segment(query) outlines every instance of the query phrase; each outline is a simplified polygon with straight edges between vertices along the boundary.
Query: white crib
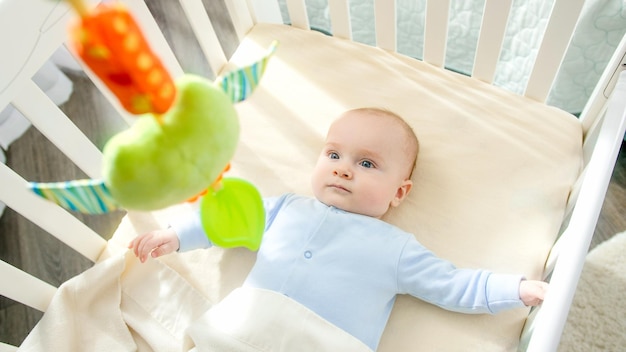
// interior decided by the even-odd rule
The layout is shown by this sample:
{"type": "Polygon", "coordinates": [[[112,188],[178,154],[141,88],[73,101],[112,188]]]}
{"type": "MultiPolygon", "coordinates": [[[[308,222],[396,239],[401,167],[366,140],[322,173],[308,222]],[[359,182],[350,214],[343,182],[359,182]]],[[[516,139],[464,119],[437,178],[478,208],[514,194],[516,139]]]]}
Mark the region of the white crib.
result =
{"type": "MultiPolygon", "coordinates": [[[[626,74],[619,75],[626,65],[626,37],[623,37],[579,119],[583,138],[580,144],[583,165],[577,179],[569,185],[570,195],[562,210],[562,225],[552,238],[558,238],[548,256],[542,252],[532,259],[546,264],[541,276],[551,283],[550,293],[541,307],[530,311],[516,348],[525,351],[556,351],[603,201],[626,127],[626,74]]],[[[75,15],[64,2],[44,0],[5,0],[0,2],[0,45],[4,54],[0,56],[0,109],[12,103],[39,130],[91,178],[100,178],[102,154],[32,81],[31,77],[53,52],[67,40],[67,23],[75,15]]],[[[93,262],[100,261],[108,242],[67,211],[40,198],[28,190],[26,180],[5,165],[0,163],[0,200],[93,262]]],[[[530,101],[543,103],[547,98],[575,29],[584,1],[556,0],[548,22],[523,96],[530,101]]],[[[492,84],[513,0],[486,0],[478,43],[470,79],[483,89],[483,82],[492,84]]],[[[0,262],[0,295],[45,312],[58,289],[4,262],[0,262]]],[[[423,59],[436,73],[445,69],[446,45],[450,0],[427,0],[423,59]]],[[[201,0],[180,0],[182,7],[213,73],[233,65],[221,47],[201,0]]],[[[280,7],[276,0],[224,0],[238,37],[243,43],[250,30],[260,23],[283,24],[280,7]]],[[[140,0],[124,0],[139,21],[155,50],[175,78],[184,72],[145,3],[140,0]]],[[[398,47],[396,28],[396,1],[374,0],[376,45],[383,53],[396,51],[398,47]]],[[[349,0],[329,0],[332,35],[340,40],[352,40],[349,0]]],[[[291,26],[309,31],[309,19],[304,0],[286,0],[291,26]]],[[[256,150],[246,157],[245,151],[233,164],[234,173],[246,174],[246,167],[252,168],[256,150]]],[[[287,126],[295,136],[309,138],[299,129],[310,128],[317,136],[325,128],[308,119],[309,123],[287,126]]],[[[128,217],[162,223],[165,216],[130,211],[128,217]]],[[[122,116],[126,115],[103,85],[93,80],[122,116]]],[[[249,104],[239,109],[242,120],[248,119],[249,104]]],[[[294,188],[304,188],[299,182],[277,177],[280,182],[293,182],[294,188]]],[[[12,346],[0,344],[1,351],[17,350],[12,346]]],[[[419,341],[415,341],[415,350],[423,350],[419,341]]],[[[269,186],[268,193],[283,189],[269,186]]],[[[398,217],[403,222],[408,215],[401,213],[398,217]]],[[[307,89],[317,90],[313,82],[307,89]]],[[[121,226],[119,231],[129,232],[125,226],[121,226]]],[[[245,61],[241,56],[235,65],[245,61]]],[[[260,99],[269,98],[261,93],[260,99]]]]}

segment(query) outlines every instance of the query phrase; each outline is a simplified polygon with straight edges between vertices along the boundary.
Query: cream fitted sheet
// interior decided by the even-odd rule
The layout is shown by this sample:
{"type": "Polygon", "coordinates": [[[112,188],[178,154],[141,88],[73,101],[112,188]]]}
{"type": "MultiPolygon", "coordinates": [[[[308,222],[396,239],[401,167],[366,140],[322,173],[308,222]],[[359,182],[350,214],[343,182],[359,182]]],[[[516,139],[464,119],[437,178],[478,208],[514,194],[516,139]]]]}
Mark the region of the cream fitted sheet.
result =
{"type": "MultiPolygon", "coordinates": [[[[256,25],[247,36],[231,61],[231,65],[243,65],[260,56],[274,39],[281,43],[258,89],[249,100],[237,105],[242,126],[241,141],[228,176],[244,177],[258,186],[265,197],[291,191],[310,195],[309,178],[331,120],[347,109],[364,106],[385,107],[402,115],[415,130],[421,142],[421,151],[414,177],[413,191],[401,207],[388,214],[387,220],[412,233],[429,249],[460,266],[485,268],[500,272],[521,273],[530,278],[539,278],[547,255],[559,229],[568,195],[581,167],[581,126],[573,116],[556,109],[469,78],[375,48],[281,25],[256,25]]],[[[142,326],[143,317],[152,314],[149,307],[115,303],[109,313],[118,321],[120,316],[132,331],[119,333],[140,349],[159,345],[160,339],[170,336],[176,345],[184,339],[184,323],[197,319],[204,309],[216,303],[240,285],[254,261],[254,254],[242,248],[228,249],[213,248],[166,256],[154,263],[141,265],[131,256],[123,256],[124,264],[116,268],[120,284],[107,297],[132,297],[132,302],[153,302],[152,306],[169,311],[191,312],[186,315],[162,314],[142,326]],[[156,334],[155,321],[172,335],[156,334]],[[131,292],[124,286],[142,288],[131,292]],[[167,294],[161,301],[155,294],[167,294]]],[[[379,351],[515,351],[528,310],[522,308],[495,316],[452,313],[403,295],[398,300],[380,345],[379,351]]],[[[192,207],[181,206],[151,215],[131,213],[121,224],[102,259],[118,257],[132,237],[139,233],[164,226],[181,212],[191,211],[192,207]]],[[[63,322],[78,316],[82,323],[75,326],[85,329],[98,326],[99,318],[62,305],[64,300],[56,299],[40,325],[63,327],[63,322]]],[[[104,288],[93,282],[85,282],[80,276],[67,284],[96,292],[85,296],[95,296],[104,288]]],[[[48,330],[39,328],[31,342],[42,341],[48,330]]],[[[95,269],[107,271],[106,261],[97,265],[95,269]]],[[[84,331],[75,336],[101,336],[84,331]]]]}

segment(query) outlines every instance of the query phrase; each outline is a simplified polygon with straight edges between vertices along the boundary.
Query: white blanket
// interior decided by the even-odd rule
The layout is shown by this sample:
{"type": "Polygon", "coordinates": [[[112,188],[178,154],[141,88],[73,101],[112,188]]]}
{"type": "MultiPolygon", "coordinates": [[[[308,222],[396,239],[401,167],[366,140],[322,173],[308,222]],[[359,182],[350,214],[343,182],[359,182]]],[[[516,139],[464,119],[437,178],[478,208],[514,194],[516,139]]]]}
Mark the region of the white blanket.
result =
{"type": "MultiPolygon", "coordinates": [[[[189,351],[311,351],[371,351],[366,345],[289,298],[270,291],[253,289],[237,289],[216,306],[172,268],[157,259],[142,264],[129,252],[116,250],[116,254],[62,285],[43,318],[20,347],[19,351],[189,351]]],[[[169,261],[181,260],[183,256],[172,256],[169,261]]]]}
{"type": "Polygon", "coordinates": [[[150,261],[143,266],[129,251],[121,254],[117,254],[63,284],[53,299],[46,313],[20,347],[19,351],[149,351],[153,350],[166,351],[181,351],[186,328],[207,309],[211,306],[210,302],[195,290],[174,271],[158,261],[150,261]],[[179,300],[187,303],[174,305],[170,303],[179,300]]]}
{"type": "Polygon", "coordinates": [[[298,351],[303,352],[345,351],[362,352],[371,351],[364,343],[336,327],[302,305],[283,295],[272,291],[248,288],[238,288],[218,304],[208,311],[189,328],[190,342],[200,351],[222,351],[255,352],[261,351],[284,352],[298,351]]]}

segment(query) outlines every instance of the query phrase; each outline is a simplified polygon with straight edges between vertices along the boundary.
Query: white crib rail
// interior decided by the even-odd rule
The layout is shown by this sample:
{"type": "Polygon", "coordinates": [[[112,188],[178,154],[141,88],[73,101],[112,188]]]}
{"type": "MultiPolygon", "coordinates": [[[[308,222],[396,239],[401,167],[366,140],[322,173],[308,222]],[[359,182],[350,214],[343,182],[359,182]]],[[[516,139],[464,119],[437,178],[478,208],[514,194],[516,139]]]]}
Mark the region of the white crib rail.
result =
{"type": "Polygon", "coordinates": [[[226,63],[227,59],[221,46],[218,38],[211,23],[201,0],[181,0],[180,2],[190,23],[202,50],[213,72],[219,72],[226,63]]]}
{"type": "Polygon", "coordinates": [[[378,47],[392,51],[397,51],[396,28],[396,4],[395,0],[375,0],[374,6],[375,14],[376,42],[378,47]]]}
{"type": "Polygon", "coordinates": [[[498,1],[486,1],[484,11],[476,53],[473,67],[472,76],[488,83],[492,83],[496,72],[496,67],[503,42],[507,23],[512,4],[512,0],[502,0],[498,1]]]}
{"type": "Polygon", "coordinates": [[[253,18],[254,12],[249,10],[248,3],[247,5],[246,0],[225,0],[225,4],[228,12],[229,12],[236,34],[239,40],[243,38],[249,29],[257,22],[256,18],[253,18]]]}
{"type": "Polygon", "coordinates": [[[615,86],[620,72],[626,70],[626,35],[624,35],[601,77],[597,85],[591,95],[591,99],[588,101],[583,110],[580,117],[585,135],[586,150],[592,148],[595,143],[595,139],[589,134],[594,135],[594,127],[598,125],[599,120],[597,117],[602,115],[602,110],[606,108],[607,99],[611,93],[611,88],[615,86]]]}
{"type": "Polygon", "coordinates": [[[626,75],[619,72],[625,70],[626,34],[611,59],[581,117],[583,128],[585,133],[584,152],[585,167],[570,196],[563,227],[563,233],[555,244],[546,263],[545,276],[550,278],[551,292],[541,308],[533,312],[528,320],[522,338],[522,348],[527,347],[529,351],[541,351],[550,346],[556,347],[563,329],[579,277],[584,263],[581,259],[585,256],[590,244],[606,192],[616,158],[623,140],[626,117],[626,75]],[[617,76],[621,77],[621,86],[616,85],[609,102],[606,97],[611,93],[606,89],[613,87],[617,76]]]}
{"type": "Polygon", "coordinates": [[[0,163],[0,181],[3,187],[0,191],[0,198],[6,205],[22,215],[93,262],[98,258],[106,243],[104,239],[64,209],[36,195],[28,189],[28,182],[4,164],[0,163]]]}
{"type": "Polygon", "coordinates": [[[585,0],[557,0],[554,4],[552,12],[528,82],[525,90],[524,95],[528,97],[542,102],[546,100],[564,56],[572,36],[576,24],[585,0]]]}
{"type": "Polygon", "coordinates": [[[289,16],[291,20],[291,25],[297,28],[306,29],[307,31],[310,27],[306,8],[304,0],[287,0],[288,10],[289,16]]]}
{"type": "Polygon", "coordinates": [[[329,8],[331,23],[331,30],[334,36],[345,39],[352,40],[352,28],[350,20],[349,7],[349,0],[339,0],[335,1],[329,1],[329,8]]]}
{"type": "Polygon", "coordinates": [[[25,78],[30,78],[44,63],[60,45],[66,37],[66,29],[64,25],[69,19],[71,15],[69,8],[51,1],[37,3],[37,5],[26,8],[22,5],[27,1],[3,0],[0,4],[0,26],[5,34],[2,39],[3,47],[3,53],[11,52],[11,55],[3,55],[0,73],[0,107],[6,106],[26,82],[25,78]],[[17,35],[6,35],[6,33],[15,33],[15,29],[24,27],[24,31],[17,35]],[[23,25],[24,20],[33,24],[29,26],[23,25]]]}
{"type": "MultiPolygon", "coordinates": [[[[280,12],[280,8],[277,0],[247,0],[247,7],[239,6],[240,7],[233,6],[229,6],[229,9],[235,9],[239,11],[249,11],[253,23],[284,23],[280,12]]],[[[238,0],[224,0],[227,2],[236,3],[238,0]]],[[[253,25],[250,22],[250,27],[241,29],[245,32],[253,25]]],[[[292,4],[290,7],[290,12],[295,11],[292,4]]],[[[307,27],[299,27],[303,29],[307,27]]]]}
{"type": "Polygon", "coordinates": [[[526,330],[532,334],[529,341],[527,351],[551,351],[556,350],[562,333],[584,263],[581,259],[585,257],[600,213],[611,175],[626,129],[626,72],[622,72],[609,103],[593,153],[587,165],[578,196],[568,226],[557,243],[549,263],[553,263],[554,267],[550,277],[550,290],[542,306],[531,325],[526,330]]]}
{"type": "Polygon", "coordinates": [[[0,352],[14,352],[18,350],[18,348],[14,346],[10,345],[0,342],[0,352]]]}
{"type": "Polygon", "coordinates": [[[101,170],[102,154],[94,144],[88,139],[32,80],[28,80],[23,88],[12,102],[16,109],[26,116],[36,128],[54,144],[91,178],[101,178],[101,170]]]}
{"type": "Polygon", "coordinates": [[[437,0],[428,0],[426,7],[426,13],[424,39],[424,61],[439,67],[444,67],[445,61],[445,56],[447,40],[448,24],[450,1],[448,0],[441,1],[437,0]]]}
{"type": "Polygon", "coordinates": [[[0,294],[16,301],[42,311],[46,310],[53,296],[56,291],[55,287],[39,279],[34,277],[3,261],[0,261],[0,277],[4,280],[12,284],[0,287],[0,294]]]}

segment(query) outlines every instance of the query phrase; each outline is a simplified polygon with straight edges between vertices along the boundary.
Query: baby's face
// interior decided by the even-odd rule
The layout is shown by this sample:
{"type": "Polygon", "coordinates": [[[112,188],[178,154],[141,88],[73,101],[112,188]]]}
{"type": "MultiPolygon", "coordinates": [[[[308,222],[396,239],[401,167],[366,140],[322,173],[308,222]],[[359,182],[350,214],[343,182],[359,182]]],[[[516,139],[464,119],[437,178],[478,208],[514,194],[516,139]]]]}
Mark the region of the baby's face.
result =
{"type": "Polygon", "coordinates": [[[314,194],[322,203],[347,211],[379,218],[386,213],[390,206],[397,206],[408,193],[413,183],[408,179],[410,172],[410,162],[407,157],[406,144],[406,133],[397,121],[390,117],[358,112],[348,112],[335,121],[329,129],[325,145],[318,159],[312,178],[312,186],[314,194]]]}

